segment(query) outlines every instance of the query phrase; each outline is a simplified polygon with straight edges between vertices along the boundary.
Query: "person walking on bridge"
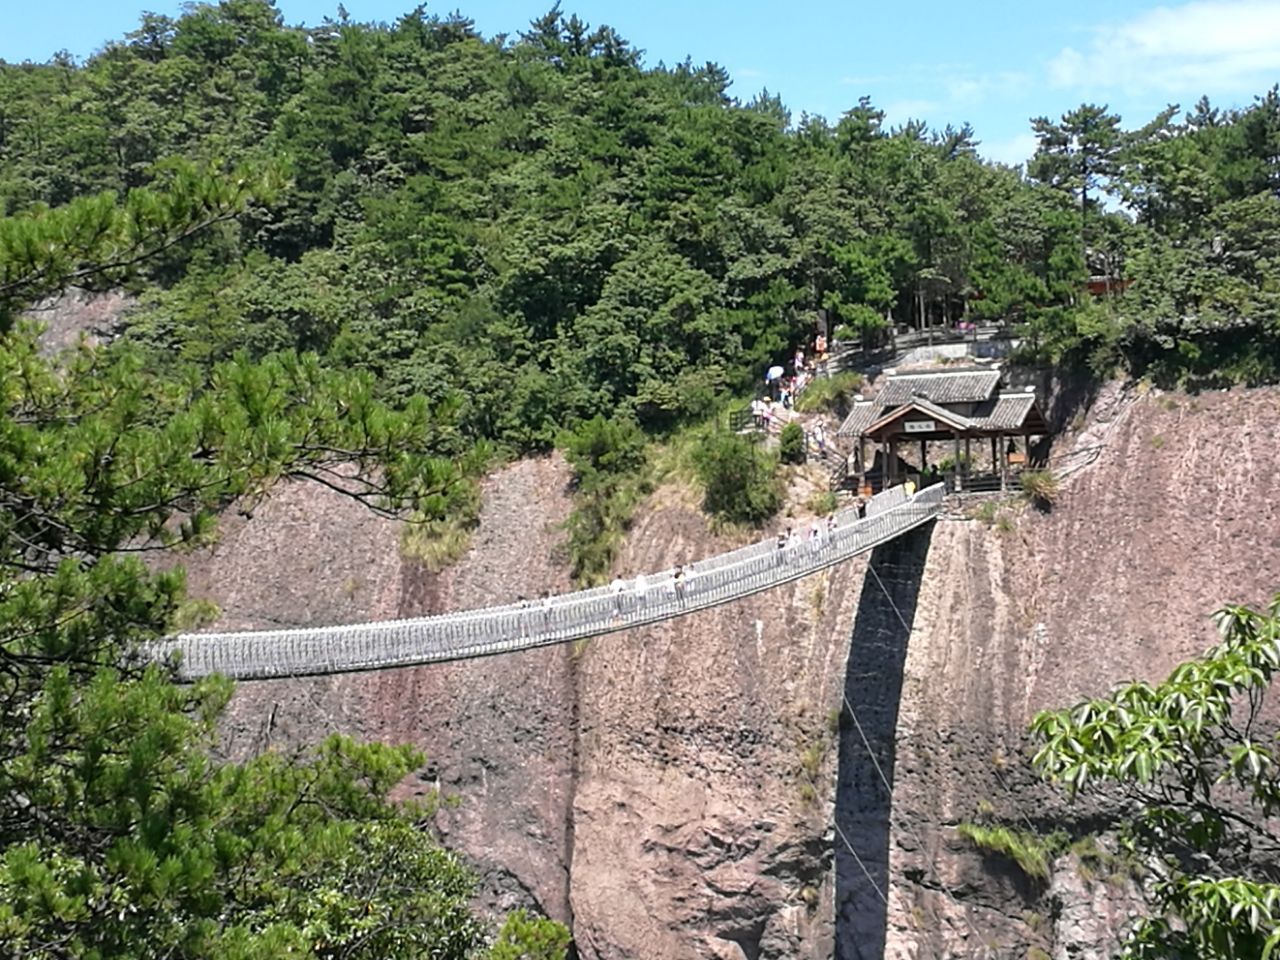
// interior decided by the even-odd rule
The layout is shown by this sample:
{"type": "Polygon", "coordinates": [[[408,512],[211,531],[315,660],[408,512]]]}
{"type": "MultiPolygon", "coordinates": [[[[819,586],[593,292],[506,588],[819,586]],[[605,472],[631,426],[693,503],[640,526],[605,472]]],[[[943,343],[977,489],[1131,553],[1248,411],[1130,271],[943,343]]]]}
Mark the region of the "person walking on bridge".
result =
{"type": "Polygon", "coordinates": [[[626,583],[619,577],[615,577],[610,585],[609,592],[613,599],[613,610],[615,619],[622,619],[624,611],[624,599],[626,591],[626,583]]]}
{"type": "Polygon", "coordinates": [[[634,592],[637,610],[643,610],[647,608],[647,596],[648,588],[646,576],[642,573],[636,576],[634,580],[634,592]]]}
{"type": "Polygon", "coordinates": [[[529,638],[530,628],[531,602],[522,594],[517,597],[519,634],[522,640],[529,638]]]}
{"type": "Polygon", "coordinates": [[[544,590],[541,601],[541,605],[544,630],[548,632],[552,631],[553,611],[553,607],[551,595],[549,590],[544,590]]]}
{"type": "Polygon", "coordinates": [[[683,604],[685,597],[686,582],[684,569],[682,564],[677,564],[673,572],[672,577],[673,590],[678,603],[683,604]]]}

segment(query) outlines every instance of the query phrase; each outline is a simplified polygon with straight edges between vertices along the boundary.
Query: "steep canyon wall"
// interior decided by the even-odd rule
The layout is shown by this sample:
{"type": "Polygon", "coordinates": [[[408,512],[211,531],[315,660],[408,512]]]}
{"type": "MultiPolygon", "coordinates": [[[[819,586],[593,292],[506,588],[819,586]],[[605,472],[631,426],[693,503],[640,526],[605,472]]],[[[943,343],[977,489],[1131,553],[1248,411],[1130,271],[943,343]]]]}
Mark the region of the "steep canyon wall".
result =
{"type": "MultiPolygon", "coordinates": [[[[957,838],[953,827],[982,807],[1041,829],[1084,815],[1035,782],[1024,762],[1023,730],[1035,710],[1106,690],[1117,678],[1157,675],[1209,642],[1206,614],[1223,601],[1263,599],[1280,587],[1280,510],[1275,391],[1238,391],[1190,397],[1124,396],[1110,390],[1071,441],[1099,454],[1065,481],[1060,502],[1049,515],[1012,505],[1000,527],[954,516],[872,558],[895,604],[888,604],[862,560],[740,603],[610,638],[462,664],[403,669],[354,676],[241,684],[228,716],[226,748],[234,754],[306,743],[334,730],[422,747],[429,765],[405,792],[438,787],[459,800],[440,814],[441,833],[482,873],[484,903],[499,909],[529,903],[571,924],[582,959],[661,958],[1024,957],[1033,946],[1055,957],[1088,956],[1103,926],[1128,908],[1123,896],[1088,884],[1064,865],[1046,897],[1006,864],[982,857],[957,838]],[[887,904],[859,884],[845,838],[883,884],[887,904]],[[865,760],[869,745],[893,787],[891,797],[865,760]],[[854,703],[867,743],[841,707],[845,694],[854,703]]],[[[437,575],[400,556],[398,528],[313,487],[287,487],[246,518],[229,518],[217,547],[189,563],[191,593],[218,601],[227,628],[417,615],[568,587],[556,546],[571,505],[567,467],[555,458],[516,463],[486,481],[481,524],[466,558],[437,575]]],[[[736,545],[708,528],[689,495],[668,486],[641,511],[618,563],[623,570],[656,569],[736,545]]]]}

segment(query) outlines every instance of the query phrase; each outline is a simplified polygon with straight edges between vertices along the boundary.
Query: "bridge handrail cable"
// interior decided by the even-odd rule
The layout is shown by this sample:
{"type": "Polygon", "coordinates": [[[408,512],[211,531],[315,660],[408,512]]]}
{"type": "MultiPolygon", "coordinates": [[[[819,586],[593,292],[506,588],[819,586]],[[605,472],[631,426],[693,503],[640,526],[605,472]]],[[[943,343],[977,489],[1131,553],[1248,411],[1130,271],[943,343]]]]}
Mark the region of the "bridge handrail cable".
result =
{"type": "Polygon", "coordinates": [[[179,653],[178,675],[187,680],[214,673],[245,679],[323,674],[462,659],[579,639],[660,621],[742,597],[801,577],[876,546],[938,515],[945,486],[938,484],[909,496],[903,486],[890,488],[868,502],[865,518],[858,518],[854,507],[837,511],[834,531],[815,540],[794,539],[781,551],[773,538],[686,565],[686,579],[677,595],[671,569],[645,575],[646,589],[638,593],[635,579],[624,581],[621,594],[606,586],[540,600],[406,619],[361,624],[181,635],[147,646],[143,654],[155,660],[179,653]]]}

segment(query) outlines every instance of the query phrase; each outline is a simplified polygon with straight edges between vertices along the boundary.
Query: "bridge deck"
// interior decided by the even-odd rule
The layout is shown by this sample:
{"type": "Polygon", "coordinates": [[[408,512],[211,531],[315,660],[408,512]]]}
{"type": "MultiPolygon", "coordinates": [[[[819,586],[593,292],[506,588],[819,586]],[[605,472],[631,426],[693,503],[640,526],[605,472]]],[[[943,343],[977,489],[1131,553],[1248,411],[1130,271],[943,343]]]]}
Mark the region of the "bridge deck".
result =
{"type": "Polygon", "coordinates": [[[626,592],[617,595],[604,586],[525,604],[514,604],[412,619],[337,626],[226,633],[183,634],[149,646],[144,653],[153,660],[177,655],[179,677],[188,680],[217,673],[240,679],[260,679],[364,671],[481,657],[597,636],[665,620],[726,603],[800,578],[874,548],[938,516],[945,488],[940,483],[908,497],[902,486],[883,491],[869,503],[866,518],[858,519],[852,507],[837,513],[834,533],[813,544],[804,539],[781,551],[773,539],[689,564],[682,597],[675,594],[671,569],[646,577],[647,589],[640,595],[634,580],[626,582],[626,592]]]}

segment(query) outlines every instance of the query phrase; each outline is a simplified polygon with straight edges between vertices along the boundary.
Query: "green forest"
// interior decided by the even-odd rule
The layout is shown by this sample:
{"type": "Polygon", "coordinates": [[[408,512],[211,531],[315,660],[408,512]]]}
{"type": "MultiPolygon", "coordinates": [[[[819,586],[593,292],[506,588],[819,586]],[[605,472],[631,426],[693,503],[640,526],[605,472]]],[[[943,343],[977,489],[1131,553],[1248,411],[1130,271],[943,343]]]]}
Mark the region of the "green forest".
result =
{"type": "MultiPolygon", "coordinates": [[[[370,372],[387,402],[458,400],[457,430],[519,452],[549,447],[567,422],[630,414],[652,432],[698,415],[718,393],[746,391],[763,368],[812,336],[817,310],[828,310],[846,338],[876,335],[889,318],[905,327],[973,319],[1019,326],[1040,358],[1196,384],[1275,380],[1280,97],[1273,89],[1241,112],[1197,106],[1127,121],[1094,104],[1032,123],[1040,144],[1025,173],[980,161],[970,128],[885,127],[882,113],[864,99],[837,120],[792,115],[775,96],[731,97],[729,75],[714,63],[645,67],[637,49],[613,31],[552,10],[516,37],[481,38],[467,19],[412,11],[390,26],[340,21],[305,30],[289,28],[264,0],[230,0],[172,19],[153,15],[81,66],[68,60],[0,69],[0,212],[21,218],[93,197],[166,184],[177,157],[217,175],[233,169],[277,176],[284,188],[152,260],[128,279],[144,300],[124,336],[159,370],[206,370],[242,351],[253,359],[286,350],[317,352],[325,366],[370,372]],[[1099,303],[1082,291],[1090,274],[1127,280],[1123,295],[1099,303]]],[[[21,263],[21,239],[8,235],[1,250],[21,263]]]]}
{"type": "MultiPolygon", "coordinates": [[[[765,368],[809,344],[823,317],[841,341],[877,345],[896,329],[996,322],[1023,337],[1020,360],[1099,378],[1122,374],[1189,389],[1280,381],[1280,92],[1273,88],[1242,109],[1172,106],[1155,117],[1122,118],[1096,103],[1029,121],[1040,146],[1022,169],[985,162],[971,127],[891,126],[867,98],[835,119],[793,114],[768,90],[743,98],[717,63],[648,64],[628,39],[553,8],[516,36],[482,37],[466,17],[412,10],[390,25],[334,20],[310,29],[287,26],[270,0],[223,0],[171,18],[152,14],[87,60],[0,65],[0,953],[33,958],[180,957],[563,957],[563,927],[515,913],[499,928],[471,914],[472,877],[419,826],[431,812],[388,804],[387,790],[422,762],[411,752],[335,738],[305,756],[220,764],[209,759],[230,686],[216,679],[185,688],[127,654],[188,616],[180,571],[147,560],[210,541],[220,512],[292,477],[323,483],[377,510],[432,525],[475,515],[475,479],[492,460],[563,447],[576,470],[581,504],[567,532],[579,576],[606,570],[620,520],[640,495],[644,447],[750,395],[765,368]],[[69,287],[128,291],[137,301],[110,342],[49,358],[26,311],[69,287]]],[[[759,473],[728,440],[710,445],[706,480],[759,473]]],[[[755,523],[778,508],[765,477],[749,501],[725,506],[729,518],[755,523]]]]}

